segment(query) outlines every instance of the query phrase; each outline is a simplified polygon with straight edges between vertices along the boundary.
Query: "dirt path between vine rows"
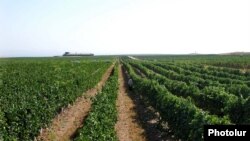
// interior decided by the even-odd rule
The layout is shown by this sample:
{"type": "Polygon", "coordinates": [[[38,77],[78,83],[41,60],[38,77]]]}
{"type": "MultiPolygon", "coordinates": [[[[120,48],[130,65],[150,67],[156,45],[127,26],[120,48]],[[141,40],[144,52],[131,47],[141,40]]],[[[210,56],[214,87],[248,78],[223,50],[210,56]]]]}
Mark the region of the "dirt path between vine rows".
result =
{"type": "Polygon", "coordinates": [[[101,80],[94,88],[90,89],[84,93],[81,97],[77,98],[77,99],[73,105],[70,105],[66,108],[60,113],[52,120],[52,124],[48,128],[44,129],[41,129],[40,134],[37,138],[37,140],[48,141],[67,141],[71,139],[74,135],[78,128],[82,127],[83,122],[90,110],[91,106],[91,100],[90,98],[96,95],[98,91],[100,91],[105,83],[109,77],[113,68],[114,68],[114,64],[112,64],[104,74],[101,80]]]}
{"type": "Polygon", "coordinates": [[[138,116],[135,109],[136,107],[135,103],[133,101],[129,96],[129,90],[127,89],[128,87],[126,81],[125,75],[122,69],[121,65],[119,65],[119,75],[118,73],[119,79],[119,91],[118,98],[116,102],[117,107],[118,111],[118,120],[115,126],[116,131],[119,141],[145,141],[146,139],[143,133],[144,133],[144,129],[141,127],[137,121],[137,116],[138,116]]]}
{"type": "Polygon", "coordinates": [[[146,101],[141,95],[141,94],[136,93],[135,90],[129,91],[127,83],[128,79],[128,75],[124,68],[119,65],[119,93],[117,101],[118,117],[118,121],[115,127],[119,141],[173,141],[177,140],[173,138],[172,134],[166,124],[161,124],[160,121],[160,117],[159,113],[155,111],[153,107],[149,106],[146,101]]]}

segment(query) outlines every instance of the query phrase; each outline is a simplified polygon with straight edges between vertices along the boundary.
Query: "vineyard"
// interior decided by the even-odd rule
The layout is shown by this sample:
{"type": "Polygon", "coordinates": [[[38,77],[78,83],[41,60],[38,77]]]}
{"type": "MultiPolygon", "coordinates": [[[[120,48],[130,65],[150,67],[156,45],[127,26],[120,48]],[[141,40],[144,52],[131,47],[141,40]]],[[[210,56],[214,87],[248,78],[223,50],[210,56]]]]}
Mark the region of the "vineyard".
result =
{"type": "MultiPolygon", "coordinates": [[[[130,77],[133,81],[133,87],[130,92],[126,85],[124,89],[131,101],[139,101],[132,98],[137,96],[145,108],[150,107],[157,116],[157,127],[150,129],[163,133],[167,131],[173,140],[196,141],[203,140],[203,125],[208,124],[250,124],[250,73],[249,68],[250,64],[248,56],[244,57],[224,56],[217,57],[205,56],[136,56],[132,59],[126,56],[121,57],[105,57],[61,58],[38,58],[4,59],[0,60],[0,140],[33,140],[41,133],[41,129],[50,128],[52,120],[68,106],[74,104],[77,98],[85,95],[88,90],[93,89],[101,80],[109,68],[113,68],[102,88],[93,96],[89,98],[91,107],[81,125],[70,138],[75,141],[110,140],[123,140],[117,135],[118,129],[114,129],[121,111],[118,111],[116,102],[121,88],[118,86],[130,77]],[[122,77],[118,75],[119,71],[127,78],[122,81],[118,81],[122,77]],[[118,69],[120,65],[123,69],[118,69]]],[[[138,111],[134,110],[138,117],[132,116],[127,117],[139,123],[131,123],[140,125],[143,131],[145,126],[141,126],[138,111]]],[[[129,133],[129,130],[133,130],[131,125],[123,128],[128,128],[127,135],[140,133],[129,133]]],[[[135,108],[138,106],[136,102],[131,102],[135,108]]],[[[159,136],[158,140],[164,140],[163,136],[159,136]]],[[[146,131],[144,131],[145,138],[148,137],[146,131]]]]}
{"type": "Polygon", "coordinates": [[[1,64],[1,78],[0,113],[0,133],[0,137],[6,140],[32,140],[38,133],[41,128],[47,125],[56,114],[60,112],[61,108],[66,106],[70,103],[73,103],[78,96],[82,95],[83,92],[93,87],[98,83],[103,74],[111,64],[113,62],[72,60],[53,60],[47,59],[43,60],[27,60],[10,60],[1,64]]]}
{"type": "Polygon", "coordinates": [[[117,140],[117,139],[114,127],[117,120],[117,112],[116,108],[115,103],[117,97],[118,89],[118,74],[117,65],[116,67],[111,74],[110,78],[107,81],[102,91],[97,95],[93,101],[92,108],[87,119],[84,121],[86,122],[84,127],[83,128],[79,130],[79,134],[76,138],[75,141],[80,141],[85,140],[83,141],[103,140],[112,141],[117,140]]]}
{"type": "Polygon", "coordinates": [[[250,90],[250,77],[249,72],[242,72],[238,69],[225,68],[217,67],[199,63],[197,64],[192,63],[165,61],[160,62],[154,61],[149,61],[150,59],[141,57],[145,60],[140,60],[140,61],[124,59],[124,64],[129,74],[135,82],[135,91],[143,97],[145,97],[145,100],[149,101],[149,105],[153,107],[160,113],[162,122],[167,122],[170,128],[178,138],[185,140],[202,140],[203,126],[205,124],[249,124],[250,122],[249,102],[250,90]]]}

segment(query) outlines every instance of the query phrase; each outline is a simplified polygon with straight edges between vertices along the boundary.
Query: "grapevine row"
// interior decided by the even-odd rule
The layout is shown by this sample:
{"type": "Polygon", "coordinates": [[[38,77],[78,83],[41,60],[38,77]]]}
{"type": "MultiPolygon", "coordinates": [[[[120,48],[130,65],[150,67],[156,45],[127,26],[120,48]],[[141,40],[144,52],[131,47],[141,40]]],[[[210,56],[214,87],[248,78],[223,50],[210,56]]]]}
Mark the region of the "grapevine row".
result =
{"type": "Polygon", "coordinates": [[[135,74],[135,73],[129,64],[125,63],[124,64],[128,72],[134,81],[135,87],[136,92],[141,94],[148,99],[153,107],[160,113],[162,120],[167,121],[169,126],[173,131],[176,137],[185,140],[194,140],[198,141],[202,140],[203,126],[205,124],[230,124],[230,120],[223,118],[218,118],[217,116],[211,115],[205,112],[198,108],[188,100],[181,97],[176,96],[172,94],[164,87],[154,80],[150,80],[148,79],[142,78],[135,74]]]}
{"type": "MultiPolygon", "coordinates": [[[[186,70],[190,70],[191,72],[195,72],[199,74],[207,74],[205,75],[200,75],[206,79],[217,79],[219,82],[224,83],[242,84],[246,84],[248,85],[250,84],[249,77],[245,74],[237,74],[239,75],[232,74],[225,72],[223,72],[224,68],[218,69],[211,69],[214,67],[210,66],[199,65],[182,64],[178,66],[180,67],[186,70]]],[[[179,65],[175,65],[177,66],[179,65]]]]}
{"type": "Polygon", "coordinates": [[[140,64],[138,63],[131,63],[133,62],[129,63],[134,67],[138,69],[146,75],[147,75],[148,79],[155,80],[166,87],[171,93],[185,98],[190,97],[196,106],[210,112],[211,114],[215,114],[219,116],[222,116],[229,115],[230,119],[235,123],[239,123],[244,122],[246,116],[245,115],[244,102],[246,101],[241,98],[239,98],[234,95],[225,92],[222,88],[218,87],[211,87],[209,86],[202,90],[195,86],[187,84],[183,82],[178,81],[169,79],[150,70],[149,70],[140,64]]]}
{"type": "Polygon", "coordinates": [[[112,73],[110,77],[107,81],[101,92],[97,94],[98,95],[94,98],[90,113],[84,123],[84,128],[80,129],[75,141],[82,141],[105,140],[112,141],[117,140],[116,133],[114,127],[115,124],[117,119],[116,100],[118,91],[118,73],[117,66],[116,66],[112,73]]]}
{"type": "Polygon", "coordinates": [[[68,60],[46,60],[24,61],[11,61],[5,64],[4,65],[4,73],[2,77],[2,84],[0,88],[0,140],[33,140],[38,133],[40,129],[48,125],[58,112],[60,112],[61,108],[66,106],[70,103],[73,103],[78,96],[82,95],[83,92],[95,86],[99,81],[104,73],[111,64],[111,62],[83,61],[66,59],[68,60]]]}
{"type": "Polygon", "coordinates": [[[221,87],[225,88],[226,92],[228,92],[240,97],[246,98],[250,96],[250,88],[247,86],[243,84],[244,85],[236,84],[222,84],[217,81],[208,79],[203,79],[203,78],[192,75],[185,75],[185,73],[182,73],[180,74],[171,70],[168,70],[153,64],[147,63],[143,63],[146,67],[156,72],[165,76],[170,79],[187,82],[185,83],[196,86],[200,89],[204,89],[207,86],[212,86],[221,87]]]}

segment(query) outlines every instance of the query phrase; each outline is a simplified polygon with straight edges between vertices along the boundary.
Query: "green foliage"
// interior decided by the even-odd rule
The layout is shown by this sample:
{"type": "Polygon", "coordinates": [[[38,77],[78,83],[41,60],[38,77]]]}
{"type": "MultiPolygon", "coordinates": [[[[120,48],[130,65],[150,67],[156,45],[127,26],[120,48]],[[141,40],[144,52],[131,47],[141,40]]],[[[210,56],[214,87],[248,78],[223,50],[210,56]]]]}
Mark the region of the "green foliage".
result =
{"type": "Polygon", "coordinates": [[[1,110],[0,108],[0,140],[4,140],[3,139],[6,134],[6,122],[4,116],[4,114],[1,110]]]}
{"type": "Polygon", "coordinates": [[[86,61],[78,59],[60,59],[56,60],[50,59],[10,59],[2,62],[1,65],[3,75],[1,76],[2,82],[0,86],[0,134],[3,134],[4,140],[33,140],[38,133],[40,129],[48,125],[57,113],[60,112],[61,108],[66,106],[70,103],[74,102],[77,97],[82,95],[83,92],[95,86],[105,71],[110,66],[111,62],[91,61],[86,61]]]}
{"type": "MultiPolygon", "coordinates": [[[[129,61],[124,62],[126,69],[133,80],[134,84],[134,90],[148,100],[150,105],[154,107],[160,114],[162,120],[166,122],[177,138],[184,140],[194,140],[198,141],[202,140],[203,124],[250,124],[250,72],[245,70],[250,67],[249,60],[249,56],[221,56],[215,55],[201,56],[137,56],[147,61],[129,61]],[[139,71],[144,75],[142,77],[134,72],[134,69],[139,71]]],[[[71,103],[86,90],[93,87],[100,79],[103,74],[111,63],[110,57],[84,57],[84,59],[76,58],[28,58],[0,59],[0,140],[33,140],[38,133],[39,129],[44,127],[50,123],[52,118],[64,107],[71,103]]],[[[104,88],[93,100],[91,111],[86,120],[82,129],[80,129],[75,140],[117,140],[116,134],[114,128],[117,118],[117,113],[115,103],[117,96],[118,85],[117,74],[117,69],[116,67],[114,73],[108,80],[104,88]]]]}
{"type": "Polygon", "coordinates": [[[241,68],[246,69],[244,68],[250,69],[250,65],[249,61],[250,59],[250,55],[244,54],[246,55],[157,55],[145,56],[139,55],[141,56],[135,56],[135,57],[140,59],[147,60],[155,61],[180,63],[199,64],[207,64],[216,66],[223,67],[223,72],[227,71],[228,72],[236,74],[241,74],[238,68],[241,68]],[[232,68],[236,68],[237,69],[232,69],[232,68]]]}
{"type": "Polygon", "coordinates": [[[87,118],[84,123],[84,128],[80,129],[78,134],[76,138],[74,139],[77,141],[113,141],[118,140],[116,136],[116,133],[114,127],[117,120],[116,100],[118,91],[118,75],[117,68],[116,66],[113,74],[108,80],[100,93],[98,93],[96,97],[93,100],[93,102],[91,110],[87,118]]]}
{"type": "Polygon", "coordinates": [[[166,87],[172,94],[186,98],[189,97],[194,104],[198,107],[213,114],[217,115],[221,117],[225,116],[229,116],[233,123],[239,123],[243,121],[244,116],[243,103],[244,100],[240,97],[227,93],[223,87],[208,86],[201,90],[197,87],[197,86],[176,80],[172,80],[167,78],[148,69],[142,65],[138,63],[132,62],[130,62],[131,65],[145,74],[149,79],[154,80],[155,80],[166,87]]]}
{"type": "Polygon", "coordinates": [[[236,97],[238,96],[232,95],[231,95],[225,92],[224,88],[209,86],[211,87],[206,87],[203,91],[204,94],[200,96],[202,96],[201,104],[202,102],[203,104],[204,109],[207,109],[213,113],[220,116],[227,114],[234,123],[238,123],[242,120],[243,116],[243,99],[236,97]]]}
{"type": "Polygon", "coordinates": [[[208,74],[208,73],[199,71],[201,66],[194,65],[195,67],[192,65],[188,64],[181,64],[179,68],[178,66],[177,68],[178,64],[173,64],[176,66],[172,67],[171,65],[167,64],[162,64],[154,63],[148,62],[150,63],[141,63],[144,65],[149,69],[161,74],[170,79],[180,81],[196,86],[200,89],[204,89],[207,86],[209,86],[224,87],[226,91],[240,97],[246,98],[250,96],[250,88],[248,87],[249,83],[249,81],[245,81],[246,77],[242,76],[238,76],[244,78],[244,80],[230,79],[231,78],[216,77],[208,74]]]}
{"type": "Polygon", "coordinates": [[[243,108],[245,113],[244,114],[244,119],[243,123],[248,124],[250,123],[250,98],[248,98],[244,104],[244,107],[243,108]]]}
{"type": "Polygon", "coordinates": [[[130,65],[126,63],[124,63],[127,70],[134,81],[135,86],[135,90],[140,94],[148,99],[152,106],[160,113],[162,120],[167,122],[170,128],[174,133],[176,137],[185,140],[195,140],[199,141],[202,140],[203,128],[203,124],[231,124],[227,117],[220,118],[214,115],[210,115],[210,114],[198,108],[189,100],[174,95],[170,92],[162,85],[161,85],[156,81],[151,79],[151,80],[139,77],[135,73],[130,65]]]}

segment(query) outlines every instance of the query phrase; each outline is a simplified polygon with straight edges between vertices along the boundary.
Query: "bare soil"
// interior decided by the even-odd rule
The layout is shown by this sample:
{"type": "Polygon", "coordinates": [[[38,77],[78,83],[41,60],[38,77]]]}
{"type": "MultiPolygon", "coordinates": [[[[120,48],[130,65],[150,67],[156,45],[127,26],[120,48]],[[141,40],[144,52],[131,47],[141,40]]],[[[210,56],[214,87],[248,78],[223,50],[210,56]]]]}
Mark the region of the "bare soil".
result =
{"type": "Polygon", "coordinates": [[[91,106],[91,97],[96,96],[97,92],[101,90],[103,86],[109,77],[113,69],[114,65],[113,63],[108,69],[103,76],[100,82],[93,88],[85,92],[81,97],[77,98],[77,99],[73,105],[70,105],[66,108],[53,119],[51,124],[50,127],[49,127],[45,129],[41,129],[40,134],[37,138],[37,140],[48,141],[67,141],[71,139],[74,135],[78,128],[80,128],[83,126],[83,122],[90,110],[91,106]]]}
{"type": "Polygon", "coordinates": [[[143,133],[144,133],[144,130],[137,121],[137,114],[135,110],[136,105],[135,104],[131,98],[129,97],[129,93],[126,79],[124,74],[122,71],[121,65],[119,65],[119,91],[118,98],[116,102],[117,107],[118,111],[118,120],[115,126],[115,127],[119,141],[145,141],[146,139],[143,133]]]}
{"type": "Polygon", "coordinates": [[[142,97],[143,94],[136,93],[135,90],[130,91],[126,82],[128,81],[128,75],[124,68],[120,67],[119,66],[120,70],[119,72],[120,84],[120,88],[117,102],[119,115],[118,122],[116,126],[117,132],[118,137],[120,141],[145,141],[143,140],[150,141],[173,141],[175,140],[169,128],[168,127],[167,123],[165,123],[161,122],[161,118],[159,114],[153,107],[149,106],[150,105],[145,98],[142,97]]]}
{"type": "Polygon", "coordinates": [[[145,131],[144,134],[147,140],[150,141],[175,141],[173,134],[169,128],[167,123],[161,122],[161,118],[159,113],[151,106],[150,107],[146,100],[140,95],[138,94],[134,94],[130,96],[133,97],[134,102],[137,105],[136,110],[139,116],[138,117],[138,121],[145,131]]]}

